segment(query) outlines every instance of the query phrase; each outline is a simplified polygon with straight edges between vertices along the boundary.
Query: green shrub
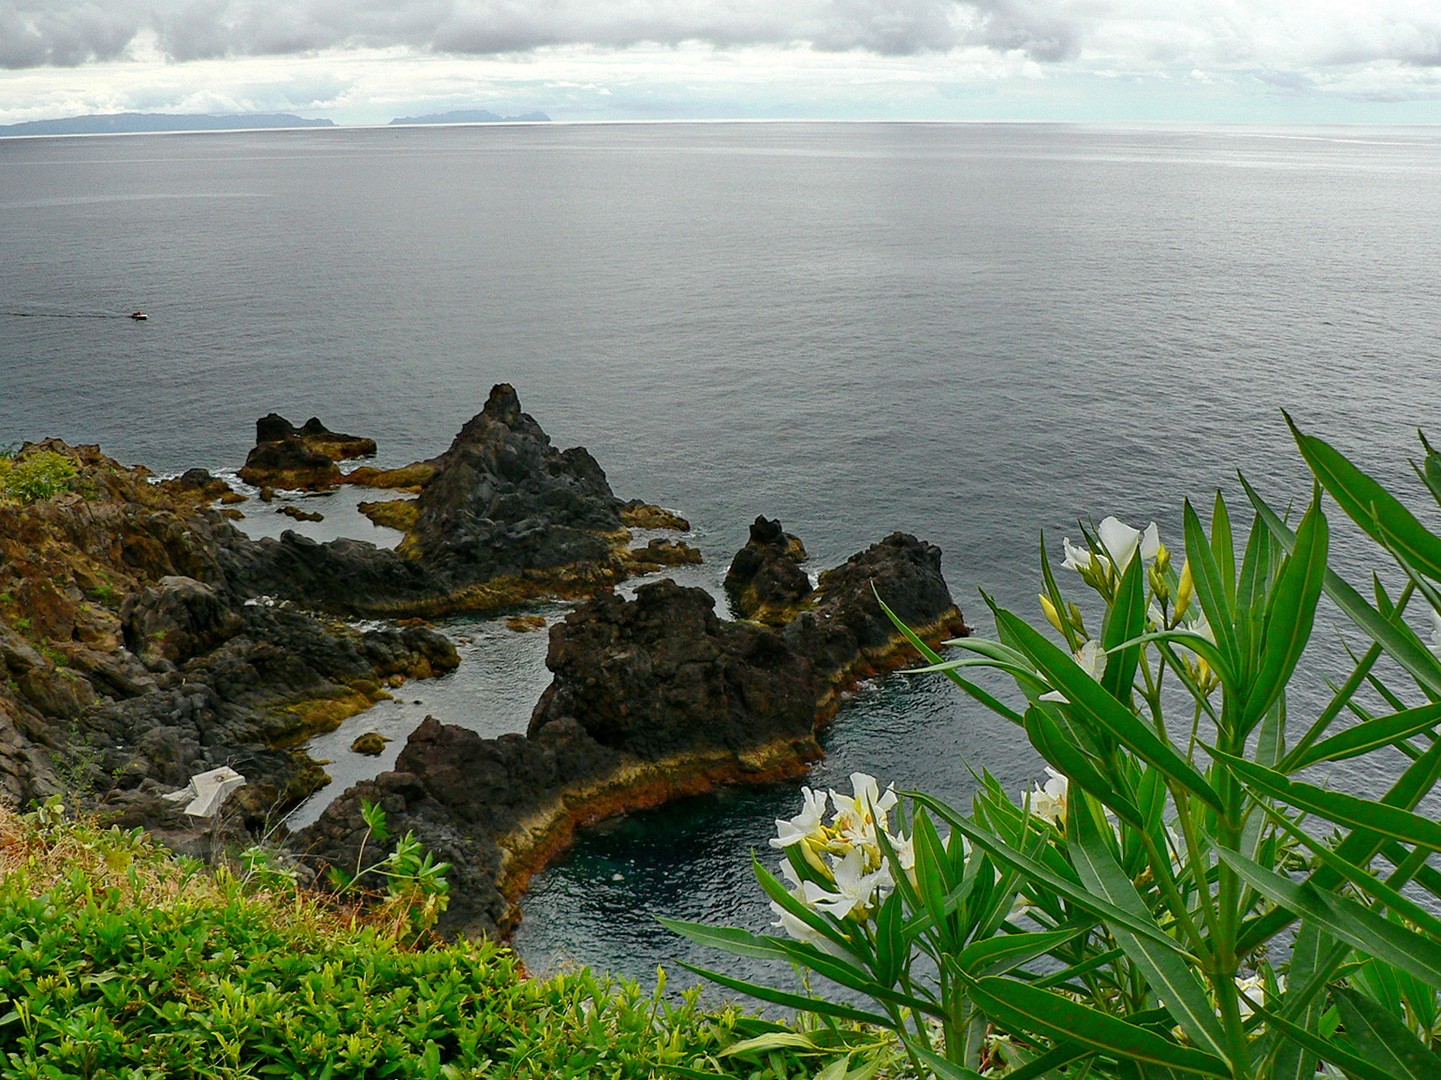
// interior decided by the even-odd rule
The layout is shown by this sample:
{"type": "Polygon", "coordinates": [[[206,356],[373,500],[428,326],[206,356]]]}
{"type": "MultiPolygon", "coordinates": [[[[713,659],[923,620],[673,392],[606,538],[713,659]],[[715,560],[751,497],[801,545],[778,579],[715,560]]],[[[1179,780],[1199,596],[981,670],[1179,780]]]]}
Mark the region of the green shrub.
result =
{"type": "MultiPolygon", "coordinates": [[[[1217,495],[1208,531],[1188,502],[1184,514],[1184,564],[1179,571],[1153,527],[1142,533],[1110,517],[1065,549],[1064,568],[1099,596],[1104,613],[1094,637],[1042,550],[1042,609],[1054,637],[992,602],[997,638],[953,641],[969,655],[949,661],[911,640],[967,693],[1026,734],[1052,778],[1016,801],[987,773],[967,813],[919,792],[900,797],[858,773],[855,796],[824,796],[808,792],[802,814],[778,826],[786,882],[756,867],[787,937],[670,923],[689,937],[751,956],[770,956],[827,977],[870,999],[866,1007],[821,996],[798,1003],[823,1016],[860,1018],[892,1029],[904,1040],[916,1074],[973,1080],[977,1075],[1143,1077],[1195,1074],[1233,1080],[1311,1080],[1319,1073],[1371,1079],[1441,1077],[1441,876],[1432,864],[1441,839],[1431,800],[1441,769],[1441,538],[1330,445],[1294,430],[1297,445],[1318,481],[1309,507],[1293,529],[1247,484],[1255,519],[1247,537],[1235,534],[1226,502],[1217,495]],[[1323,593],[1370,643],[1319,709],[1297,706],[1288,718],[1288,695],[1323,593]],[[1328,569],[1329,535],[1322,490],[1396,561],[1405,584],[1395,596],[1376,580],[1369,600],[1328,569]],[[1308,769],[1373,757],[1369,776],[1392,776],[1365,795],[1329,790],[1308,769]],[[1017,688],[1011,705],[971,679],[976,667],[1003,672],[1017,688]],[[1404,615],[1419,599],[1426,642],[1404,615]]],[[[1415,471],[1441,504],[1441,457],[1423,442],[1427,457],[1415,471]]],[[[728,981],[775,1003],[796,1003],[783,990],[728,981]]]]}
{"type": "Polygon", "coordinates": [[[142,832],[105,831],[70,819],[57,798],[24,821],[0,809],[0,1000],[0,1077],[114,1077],[489,1078],[642,1080],[652,1076],[695,1074],[790,1080],[811,1075],[800,1062],[747,1051],[721,1056],[728,1048],[778,1028],[729,1008],[707,1012],[692,991],[676,1001],[627,983],[580,971],[542,980],[526,979],[509,949],[484,941],[420,948],[405,945],[409,926],[378,925],[362,910],[338,910],[250,854],[250,874],[211,871],[194,860],[174,858],[152,845],[142,832]]]}
{"type": "Polygon", "coordinates": [[[28,503],[50,498],[62,491],[71,488],[78,475],[77,469],[71,460],[58,452],[49,450],[29,453],[17,458],[0,457],[0,495],[28,503]]]}

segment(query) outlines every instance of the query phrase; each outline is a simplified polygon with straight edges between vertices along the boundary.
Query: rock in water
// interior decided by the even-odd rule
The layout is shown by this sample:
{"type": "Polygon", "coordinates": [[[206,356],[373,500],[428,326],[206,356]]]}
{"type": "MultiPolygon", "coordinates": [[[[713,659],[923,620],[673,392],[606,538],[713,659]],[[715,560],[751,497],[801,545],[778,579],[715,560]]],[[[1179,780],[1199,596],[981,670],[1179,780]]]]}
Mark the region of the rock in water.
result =
{"type": "Polygon", "coordinates": [[[439,856],[455,864],[451,906],[441,926],[452,932],[504,934],[519,916],[515,902],[532,874],[569,844],[576,828],[603,818],[724,785],[797,776],[821,753],[815,732],[834,715],[839,694],[859,679],[917,659],[903,635],[892,627],[872,595],[871,584],[930,641],[967,631],[939,572],[940,549],[896,533],[823,577],[820,589],[783,629],[716,618],[711,594],[665,581],[640,586],[633,601],[611,594],[581,605],[552,627],[547,664],[555,676],[534,710],[527,734],[490,739],[427,719],[402,750],[395,771],[350,789],[300,839],[318,856],[340,866],[354,865],[364,836],[359,804],[366,799],[382,804],[394,829],[410,829],[439,856]]]}
{"type": "Polygon", "coordinates": [[[523,412],[513,387],[503,383],[494,387],[484,409],[464,426],[448,450],[434,461],[433,474],[406,513],[415,515],[395,552],[352,540],[319,544],[289,532],[278,541],[228,545],[223,557],[230,580],[238,591],[287,597],[316,608],[353,615],[422,616],[514,606],[539,597],[589,596],[625,578],[636,566],[625,549],[629,536],[621,521],[621,502],[613,495],[601,468],[583,447],[557,451],[534,419],[523,412]]]}
{"type": "Polygon", "coordinates": [[[357,457],[375,455],[377,448],[374,440],[330,431],[314,416],[298,429],[279,414],[271,413],[257,421],[257,445],[250,453],[239,475],[242,480],[259,487],[269,486],[290,489],[313,490],[333,487],[343,480],[336,462],[357,457]]]}
{"type": "Polygon", "coordinates": [[[791,619],[812,591],[810,579],[800,565],[806,558],[804,547],[797,538],[784,532],[779,521],[759,516],[751,526],[748,542],[735,556],[724,580],[724,588],[738,616],[773,625],[782,625],[791,619]]]}
{"type": "Polygon", "coordinates": [[[813,667],[773,632],[748,624],[721,621],[714,613],[715,599],[705,591],[664,580],[639,587],[632,602],[617,596],[602,597],[574,611],[552,629],[546,664],[556,676],[533,711],[528,734],[534,738],[546,724],[569,719],[602,744],[650,760],[707,749],[747,750],[780,739],[808,739],[814,732],[815,702],[813,667]]]}
{"type": "Polygon", "coordinates": [[[438,463],[438,469],[417,500],[417,519],[399,548],[401,554],[443,566],[463,567],[466,576],[483,579],[518,575],[526,571],[585,565],[616,569],[615,538],[621,531],[620,502],[611,491],[602,468],[582,446],[558,452],[532,416],[522,412],[515,389],[508,384],[495,385],[481,413],[467,422],[438,463]]]}

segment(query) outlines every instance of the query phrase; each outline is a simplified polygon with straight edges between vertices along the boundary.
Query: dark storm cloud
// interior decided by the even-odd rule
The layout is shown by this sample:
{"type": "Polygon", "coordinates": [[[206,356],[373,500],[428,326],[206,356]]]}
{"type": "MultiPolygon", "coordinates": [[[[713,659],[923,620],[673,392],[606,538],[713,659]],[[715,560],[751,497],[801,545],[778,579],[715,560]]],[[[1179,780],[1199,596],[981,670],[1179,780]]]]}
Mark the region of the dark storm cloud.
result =
{"type": "Polygon", "coordinates": [[[0,0],[0,66],[19,68],[45,65],[68,66],[120,57],[139,35],[151,36],[165,55],[178,61],[227,56],[292,54],[333,47],[398,46],[461,54],[511,53],[569,44],[621,47],[647,42],[666,44],[697,41],[720,47],[806,44],[825,52],[863,50],[886,55],[908,55],[974,44],[1026,52],[1041,60],[1074,57],[1079,47],[1081,24],[1060,16],[1066,0],[703,0],[245,0],[0,0]]]}

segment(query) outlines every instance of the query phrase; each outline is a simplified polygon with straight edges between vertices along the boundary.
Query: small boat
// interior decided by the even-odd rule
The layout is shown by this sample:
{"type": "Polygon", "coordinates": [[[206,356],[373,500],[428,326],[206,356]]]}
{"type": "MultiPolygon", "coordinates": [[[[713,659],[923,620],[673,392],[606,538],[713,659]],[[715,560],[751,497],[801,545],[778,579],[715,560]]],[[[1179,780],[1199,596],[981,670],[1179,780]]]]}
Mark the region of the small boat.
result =
{"type": "Polygon", "coordinates": [[[143,321],[148,320],[148,315],[142,311],[135,311],[128,317],[135,321],[143,321]]]}

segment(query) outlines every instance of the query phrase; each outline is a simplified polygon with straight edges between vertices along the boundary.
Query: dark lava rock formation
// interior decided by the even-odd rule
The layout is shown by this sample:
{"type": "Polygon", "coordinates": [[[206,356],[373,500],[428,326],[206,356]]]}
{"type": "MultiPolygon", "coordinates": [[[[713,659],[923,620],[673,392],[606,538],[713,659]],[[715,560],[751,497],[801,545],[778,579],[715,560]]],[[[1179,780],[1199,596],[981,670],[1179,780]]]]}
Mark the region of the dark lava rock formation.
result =
{"type": "Polygon", "coordinates": [[[73,447],[52,440],[21,452],[54,451],[72,460],[78,474],[72,490],[32,504],[0,501],[0,796],[20,805],[57,793],[93,806],[111,819],[150,827],[176,842],[194,841],[194,824],[158,796],[186,783],[191,775],[228,763],[249,779],[226,806],[231,827],[256,826],[324,781],[317,764],[291,748],[384,697],[382,686],[449,670],[458,662],[453,646],[441,634],[420,628],[363,631],[322,622],[296,609],[246,599],[229,587],[219,552],[247,541],[208,504],[221,493],[214,478],[195,472],[161,484],[150,484],[146,470],[124,468],[92,446],[73,447]]]}
{"type": "Polygon", "coordinates": [[[552,627],[547,663],[555,677],[534,709],[528,733],[491,739],[428,719],[411,737],[392,772],[347,791],[297,841],[336,866],[354,865],[364,836],[359,810],[363,798],[381,803],[395,829],[413,829],[424,843],[453,864],[452,904],[443,926],[456,933],[505,933],[519,917],[515,904],[530,876],[569,844],[576,828],[613,815],[728,784],[794,777],[821,754],[816,732],[834,715],[840,693],[862,678],[915,660],[915,653],[884,616],[872,592],[872,584],[923,637],[933,640],[968,632],[940,573],[940,550],[899,532],[824,575],[813,599],[782,628],[719,619],[710,594],[665,580],[640,586],[633,601],[609,594],[583,605],[552,627]]]}
{"type": "MultiPolygon", "coordinates": [[[[514,388],[504,383],[494,387],[482,411],[466,423],[448,450],[435,460],[413,506],[404,512],[414,518],[397,550],[379,549],[365,542],[344,540],[321,544],[288,532],[280,539],[228,548],[222,555],[230,579],[237,589],[293,599],[313,608],[350,615],[429,616],[464,610],[493,610],[543,596],[590,596],[630,575],[637,565],[625,549],[630,536],[622,516],[642,514],[615,497],[600,466],[583,447],[557,450],[534,419],[522,411],[514,388]]],[[[649,521],[665,513],[652,506],[649,521]]]]}
{"type": "Polygon", "coordinates": [[[735,555],[724,580],[724,588],[734,610],[740,617],[774,625],[782,625],[794,616],[813,589],[810,579],[800,564],[806,560],[805,550],[799,539],[783,531],[780,521],[759,516],[751,526],[747,544],[735,555]]]}
{"type": "Polygon", "coordinates": [[[376,454],[377,446],[373,439],[332,432],[315,416],[298,428],[275,412],[257,421],[257,443],[239,473],[240,479],[255,486],[310,490],[332,488],[343,480],[336,462],[376,454]]]}

